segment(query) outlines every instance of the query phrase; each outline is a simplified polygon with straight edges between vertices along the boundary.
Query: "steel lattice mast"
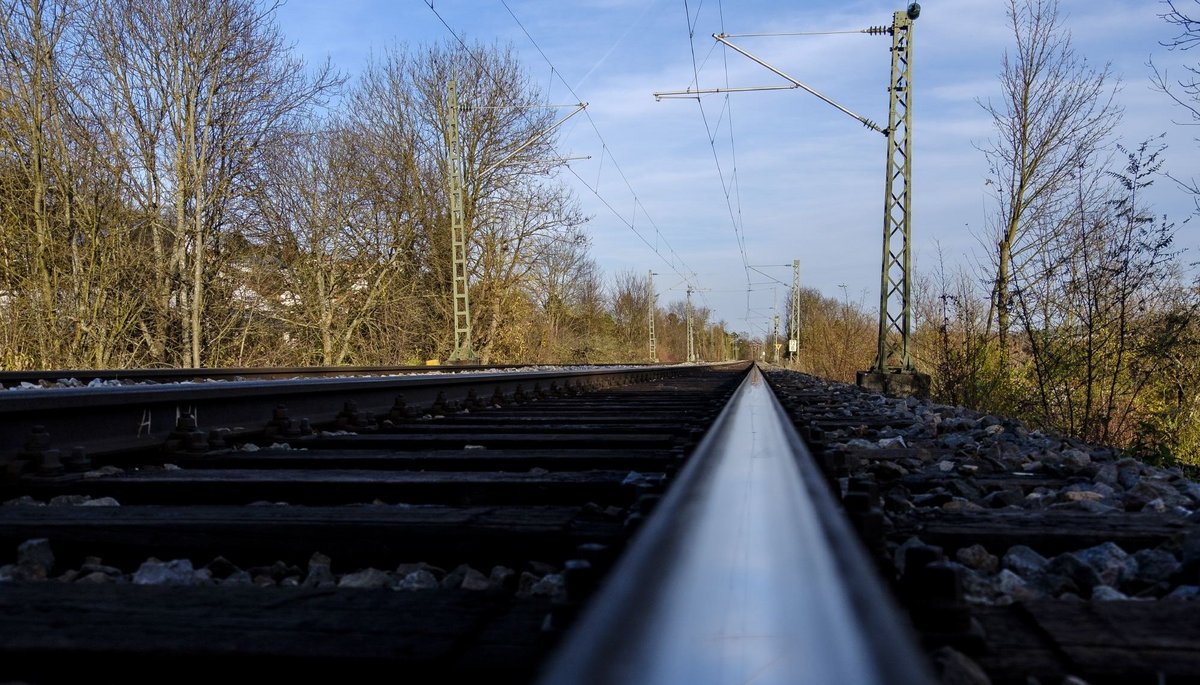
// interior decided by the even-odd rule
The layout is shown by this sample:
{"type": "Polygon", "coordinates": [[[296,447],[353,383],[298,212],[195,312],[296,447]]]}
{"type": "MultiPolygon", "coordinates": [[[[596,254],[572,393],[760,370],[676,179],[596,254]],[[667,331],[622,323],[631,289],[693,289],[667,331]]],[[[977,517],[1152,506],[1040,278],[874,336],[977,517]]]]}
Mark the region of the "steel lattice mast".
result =
{"type": "Polygon", "coordinates": [[[791,318],[789,322],[789,339],[788,346],[789,356],[794,366],[798,364],[799,357],[800,315],[800,260],[796,258],[793,262],[793,281],[791,293],[791,318]]]}
{"type": "Polygon", "coordinates": [[[874,371],[880,374],[891,371],[914,372],[909,347],[911,328],[911,229],[912,91],[911,86],[912,64],[912,35],[914,12],[911,7],[908,12],[896,11],[890,31],[893,43],[892,49],[889,118],[887,132],[888,145],[885,195],[878,345],[874,371]]]}
{"type": "Polygon", "coordinates": [[[656,347],[656,333],[655,329],[656,319],[656,295],[653,286],[653,277],[656,273],[651,270],[648,273],[647,285],[648,289],[648,321],[649,351],[650,363],[658,363],[656,347]]]}
{"type": "MultiPolygon", "coordinates": [[[[460,120],[461,112],[457,95],[457,81],[451,78],[448,82],[448,117],[449,173],[451,224],[454,349],[447,361],[471,363],[478,361],[472,346],[471,323],[469,298],[467,248],[468,233],[465,220],[464,190],[466,170],[462,157],[462,145],[460,137],[460,120]]],[[[547,128],[534,133],[496,162],[477,172],[477,179],[488,175],[529,147],[552,133],[568,120],[587,107],[587,103],[574,104],[574,111],[547,128]]],[[[551,163],[561,163],[566,160],[560,159],[551,163]]]]}
{"type": "Polygon", "coordinates": [[[471,322],[467,276],[466,231],[464,212],[464,170],[462,161],[459,128],[460,114],[455,80],[450,80],[448,88],[449,175],[450,179],[451,228],[453,297],[454,319],[454,349],[448,360],[452,362],[467,362],[476,360],[471,341],[471,322]]]}
{"type": "Polygon", "coordinates": [[[687,362],[697,362],[697,357],[695,352],[694,339],[694,330],[692,301],[691,297],[694,290],[689,284],[686,293],[686,317],[687,339],[687,362]]]}
{"type": "Polygon", "coordinates": [[[893,25],[872,27],[859,32],[874,35],[891,35],[893,40],[888,125],[883,129],[869,119],[854,112],[733,43],[728,34],[713,34],[714,39],[786,80],[789,84],[742,88],[694,89],[654,92],[655,99],[674,98],[696,99],[700,94],[789,89],[794,88],[804,90],[871,129],[886,135],[888,147],[885,192],[883,250],[877,356],[872,369],[858,373],[859,385],[894,394],[928,394],[929,377],[914,370],[909,349],[911,326],[911,228],[912,28],[921,11],[920,5],[913,1],[906,10],[894,12],[893,25]]]}

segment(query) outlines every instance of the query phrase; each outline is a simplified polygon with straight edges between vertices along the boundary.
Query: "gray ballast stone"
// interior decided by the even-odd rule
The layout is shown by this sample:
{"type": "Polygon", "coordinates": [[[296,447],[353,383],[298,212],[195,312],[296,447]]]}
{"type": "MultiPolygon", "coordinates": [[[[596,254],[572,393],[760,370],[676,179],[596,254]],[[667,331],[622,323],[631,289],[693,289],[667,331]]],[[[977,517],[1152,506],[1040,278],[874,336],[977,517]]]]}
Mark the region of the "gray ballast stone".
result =
{"type": "Polygon", "coordinates": [[[440,585],[437,579],[430,571],[423,569],[419,569],[406,575],[394,588],[398,590],[411,591],[429,591],[437,589],[440,585]]]}
{"type": "Polygon", "coordinates": [[[1083,596],[1088,596],[1094,587],[1105,584],[1096,569],[1076,553],[1064,553],[1050,560],[1037,582],[1050,594],[1055,595],[1066,592],[1070,592],[1083,596]]]}
{"type": "Polygon", "coordinates": [[[372,568],[368,568],[357,572],[344,575],[338,583],[337,588],[370,589],[376,589],[390,585],[394,579],[387,573],[378,569],[372,568]]]}
{"type": "Polygon", "coordinates": [[[1076,556],[1085,562],[1097,572],[1103,584],[1113,587],[1119,587],[1121,583],[1134,578],[1137,574],[1137,562],[1120,547],[1112,542],[1106,542],[1099,545],[1077,552],[1076,556]]]}
{"type": "Polygon", "coordinates": [[[1012,571],[1023,578],[1029,579],[1040,573],[1048,565],[1048,560],[1031,548],[1023,545],[1015,545],[1006,552],[1001,562],[1003,567],[1012,571]]]}
{"type": "Polygon", "coordinates": [[[1115,601],[1128,600],[1129,597],[1112,587],[1105,585],[1099,585],[1092,589],[1091,599],[1094,601],[1115,601]]]}
{"type": "Polygon", "coordinates": [[[990,679],[980,665],[969,657],[950,647],[941,647],[931,655],[931,660],[940,678],[940,682],[944,685],[991,685],[990,679]]]}
{"type": "Polygon", "coordinates": [[[1158,549],[1144,549],[1134,553],[1133,558],[1137,565],[1137,578],[1146,583],[1152,584],[1168,580],[1182,569],[1182,565],[1174,555],[1164,550],[1158,549]]]}
{"type": "Polygon", "coordinates": [[[1027,601],[1037,598],[1037,592],[1020,576],[1008,569],[1003,569],[997,575],[994,580],[997,591],[1004,597],[1010,598],[1005,603],[1011,603],[1011,601],[1027,601]]]}
{"type": "Polygon", "coordinates": [[[120,578],[125,574],[118,568],[102,564],[103,560],[98,557],[86,557],[84,562],[79,570],[81,575],[85,575],[97,572],[114,578],[120,578]]]}
{"type": "Polygon", "coordinates": [[[1165,599],[1190,600],[1195,600],[1200,599],[1200,586],[1192,585],[1183,585],[1176,588],[1171,592],[1165,596],[1165,599]]]}
{"type": "Polygon", "coordinates": [[[461,580],[460,589],[472,591],[482,591],[490,589],[492,586],[488,578],[479,571],[472,568],[468,570],[461,580]]]}
{"type": "Polygon", "coordinates": [[[1024,494],[1016,487],[999,490],[991,493],[982,499],[983,503],[986,507],[993,508],[1001,508],[1013,506],[1018,507],[1024,506],[1026,502],[1024,494]]]}
{"type": "Polygon", "coordinates": [[[17,566],[32,579],[39,580],[47,578],[52,570],[55,562],[55,558],[48,539],[44,538],[26,540],[18,546],[17,566]]]}
{"type": "Polygon", "coordinates": [[[494,566],[491,571],[488,578],[491,583],[495,586],[504,588],[510,590],[515,590],[519,576],[515,570],[504,566],[494,566]]]}
{"type": "Polygon", "coordinates": [[[208,569],[214,578],[221,579],[229,576],[240,571],[238,567],[222,556],[218,556],[208,563],[204,568],[208,569]]]}
{"type": "Polygon", "coordinates": [[[190,560],[186,559],[178,559],[165,562],[152,558],[142,564],[133,576],[133,583],[137,585],[190,585],[195,584],[195,578],[194,569],[190,560]]]}
{"type": "Polygon", "coordinates": [[[303,582],[304,587],[326,588],[335,587],[337,583],[333,575],[331,568],[331,558],[318,552],[311,556],[308,566],[308,572],[303,582]]]}
{"type": "Polygon", "coordinates": [[[77,576],[74,582],[78,584],[90,585],[93,584],[113,584],[118,582],[118,578],[102,572],[96,571],[77,576]]]}
{"type": "Polygon", "coordinates": [[[555,573],[551,573],[546,575],[532,586],[531,590],[531,594],[535,596],[541,596],[556,597],[565,594],[565,579],[563,575],[555,573]]]}
{"type": "Polygon", "coordinates": [[[996,556],[991,554],[981,545],[976,544],[959,550],[955,553],[957,561],[967,567],[988,574],[994,574],[999,568],[999,560],[996,556]]]}
{"type": "MultiPolygon", "coordinates": [[[[230,574],[218,582],[222,586],[254,586],[255,582],[250,573],[246,571],[239,570],[230,574]]],[[[275,584],[268,579],[271,585],[275,584]]]]}

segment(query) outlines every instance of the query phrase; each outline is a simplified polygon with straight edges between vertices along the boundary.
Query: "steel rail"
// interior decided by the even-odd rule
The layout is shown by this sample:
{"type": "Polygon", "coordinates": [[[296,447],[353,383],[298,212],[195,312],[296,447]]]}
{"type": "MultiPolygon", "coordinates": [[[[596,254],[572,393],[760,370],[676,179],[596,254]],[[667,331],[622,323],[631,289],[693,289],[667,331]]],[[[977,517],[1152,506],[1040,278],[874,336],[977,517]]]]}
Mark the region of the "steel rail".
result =
{"type": "MultiPolygon", "coordinates": [[[[53,383],[65,379],[73,379],[85,384],[94,380],[111,380],[134,383],[163,383],[212,380],[286,379],[325,377],[372,376],[427,374],[474,373],[513,369],[545,369],[548,365],[528,364],[492,364],[488,365],[440,365],[293,367],[159,368],[119,369],[87,369],[0,371],[0,388],[17,388],[23,383],[53,383]]],[[[636,367],[645,364],[594,364],[587,367],[636,367]]]]}
{"type": "Polygon", "coordinates": [[[541,684],[649,685],[672,684],[933,683],[925,661],[815,465],[757,366],[740,386],[659,504],[542,673],[541,684]]]}
{"type": "Polygon", "coordinates": [[[49,433],[53,447],[66,453],[79,444],[90,454],[139,449],[159,449],[176,429],[179,418],[187,413],[195,419],[196,430],[228,429],[231,438],[263,432],[275,406],[284,404],[292,420],[307,419],[315,427],[334,421],[346,402],[354,401],[359,411],[377,414],[387,413],[401,395],[409,407],[429,407],[440,397],[447,402],[465,402],[471,392],[485,402],[495,390],[510,395],[519,387],[530,393],[538,383],[546,391],[552,383],[636,382],[700,372],[723,364],[679,366],[649,366],[596,369],[403,376],[327,378],[187,384],[143,385],[109,387],[12,390],[0,393],[0,467],[19,456],[34,429],[49,433]]]}

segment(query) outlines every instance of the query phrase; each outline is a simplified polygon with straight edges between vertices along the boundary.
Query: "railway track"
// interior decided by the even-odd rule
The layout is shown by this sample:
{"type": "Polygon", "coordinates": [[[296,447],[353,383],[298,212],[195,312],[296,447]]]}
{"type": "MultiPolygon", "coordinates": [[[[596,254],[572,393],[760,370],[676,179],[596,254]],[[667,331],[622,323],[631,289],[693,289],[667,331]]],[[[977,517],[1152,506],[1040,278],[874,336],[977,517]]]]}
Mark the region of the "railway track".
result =
{"type": "MultiPolygon", "coordinates": [[[[638,607],[592,596],[596,587],[648,582],[669,568],[707,566],[707,561],[621,555],[631,534],[647,526],[640,546],[667,549],[661,526],[682,532],[680,500],[698,502],[718,469],[760,467],[737,447],[769,424],[788,431],[781,411],[764,403],[765,383],[743,365],[376,379],[333,379],[200,385],[16,392],[0,396],[6,435],[0,548],[18,553],[0,574],[1,675],[34,683],[66,681],[81,667],[103,679],[158,680],[165,671],[213,678],[256,665],[306,679],[383,666],[416,679],[485,678],[493,682],[583,682],[575,676],[542,669],[583,608],[599,604],[632,613],[608,627],[656,621],[638,607]],[[610,569],[617,558],[643,558],[634,570],[610,569]],[[681,465],[685,470],[661,507],[657,503],[681,465]]],[[[781,433],[755,450],[777,467],[794,463],[795,434],[781,433]]],[[[761,649],[747,647],[729,655],[730,673],[762,670],[761,649]]],[[[779,567],[782,581],[797,552],[782,560],[764,557],[761,539],[740,558],[779,567]]],[[[838,552],[819,563],[824,574],[865,565],[838,552]]],[[[831,669],[864,668],[855,648],[845,646],[831,669]]],[[[798,661],[793,657],[763,682],[794,682],[798,661]]],[[[783,655],[794,635],[783,620],[771,646],[783,655]]],[[[771,509],[729,514],[713,508],[708,520],[774,515],[771,509]]],[[[846,536],[819,525],[809,530],[810,543],[846,536]]],[[[815,492],[795,479],[783,500],[815,492]]],[[[859,612],[842,601],[838,622],[859,612]]],[[[699,529],[687,534],[700,541],[716,534],[699,529]]],[[[713,624],[691,644],[727,627],[713,624]]],[[[921,664],[910,655],[908,672],[920,673],[921,664]]],[[[591,682],[629,682],[613,674],[591,682]]],[[[700,591],[713,580],[687,580],[700,591]]],[[[745,568],[730,570],[752,585],[745,568]]],[[[876,682],[920,682],[891,676],[876,682]]],[[[879,672],[877,656],[865,668],[879,672]]]]}
{"type": "MultiPolygon", "coordinates": [[[[482,365],[477,364],[461,365],[366,366],[241,368],[223,368],[104,369],[0,371],[0,389],[19,389],[25,387],[67,387],[154,384],[189,382],[206,382],[367,376],[374,377],[383,376],[510,371],[545,368],[534,364],[482,365]]],[[[632,365],[594,365],[600,367],[627,368],[632,365]]]]}
{"type": "Polygon", "coordinates": [[[81,666],[102,679],[158,681],[165,672],[219,678],[252,666],[307,680],[387,669],[418,681],[468,679],[515,683],[931,682],[930,667],[952,682],[1057,683],[1070,676],[1093,682],[1186,682],[1200,674],[1194,602],[1178,601],[1200,578],[1200,547],[1186,479],[1168,479],[1097,451],[1088,471],[1065,467],[1087,447],[1045,437],[1039,456],[1009,454],[1031,438],[1018,424],[924,403],[893,401],[791,373],[759,371],[742,365],[310,380],[16,391],[0,394],[0,502],[0,678],[63,683],[81,666]],[[1110,544],[1118,544],[1142,571],[1084,570],[1110,544]],[[1110,471],[1131,484],[1118,517],[1097,497],[1110,471]],[[1025,569],[1011,550],[1019,545],[1041,556],[1042,568],[1025,569]],[[1170,486],[1182,498],[1150,504],[1135,497],[1170,486]],[[1153,560],[1170,567],[1157,581],[1145,574],[1153,560]]]}

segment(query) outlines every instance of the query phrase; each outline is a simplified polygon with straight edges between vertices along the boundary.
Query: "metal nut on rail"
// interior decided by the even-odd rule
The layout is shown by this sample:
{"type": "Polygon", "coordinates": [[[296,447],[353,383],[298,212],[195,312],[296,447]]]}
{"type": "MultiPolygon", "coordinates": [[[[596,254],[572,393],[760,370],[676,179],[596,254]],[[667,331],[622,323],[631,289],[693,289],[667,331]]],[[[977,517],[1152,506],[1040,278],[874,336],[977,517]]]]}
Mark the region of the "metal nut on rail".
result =
{"type": "Polygon", "coordinates": [[[480,400],[474,388],[470,388],[465,401],[465,408],[471,411],[478,411],[485,408],[484,402],[480,400]]]}
{"type": "Polygon", "coordinates": [[[208,436],[208,446],[210,450],[218,450],[225,449],[228,445],[225,438],[232,432],[227,428],[217,428],[209,431],[208,436]]]}
{"type": "Polygon", "coordinates": [[[418,413],[413,409],[408,406],[404,394],[397,394],[394,400],[393,405],[389,411],[388,415],[388,419],[395,423],[398,423],[406,419],[415,417],[418,413]]]}
{"type": "Polygon", "coordinates": [[[346,430],[353,430],[370,427],[374,422],[374,417],[368,412],[360,411],[357,402],[351,400],[345,402],[342,411],[336,416],[336,422],[339,427],[346,430]]]}
{"type": "Polygon", "coordinates": [[[47,449],[42,451],[39,457],[37,467],[37,474],[40,476],[54,476],[61,475],[65,470],[60,458],[62,453],[57,449],[47,449]]]}
{"type": "Polygon", "coordinates": [[[90,469],[92,464],[85,447],[80,445],[72,446],[71,452],[67,457],[62,460],[67,469],[73,471],[85,471],[90,469]]]}
{"type": "Polygon", "coordinates": [[[43,452],[50,449],[51,438],[44,425],[39,424],[32,427],[21,450],[17,453],[16,458],[4,465],[5,476],[18,477],[28,468],[32,465],[40,465],[43,452]]]}
{"type": "Polygon", "coordinates": [[[201,454],[208,451],[208,437],[206,433],[198,428],[195,416],[190,413],[184,413],[178,417],[175,429],[169,434],[164,446],[164,451],[169,454],[187,453],[192,454],[201,454]]]}
{"type": "Polygon", "coordinates": [[[444,415],[450,410],[444,392],[439,391],[432,405],[431,405],[429,413],[433,415],[444,415]]]}
{"type": "Polygon", "coordinates": [[[507,399],[505,395],[498,386],[496,387],[490,400],[490,405],[494,407],[502,407],[507,403],[507,399]]]}
{"type": "Polygon", "coordinates": [[[264,437],[270,439],[280,437],[294,437],[300,435],[301,431],[293,420],[288,415],[288,411],[285,405],[281,404],[276,406],[272,413],[272,418],[268,423],[264,429],[264,437]]]}

